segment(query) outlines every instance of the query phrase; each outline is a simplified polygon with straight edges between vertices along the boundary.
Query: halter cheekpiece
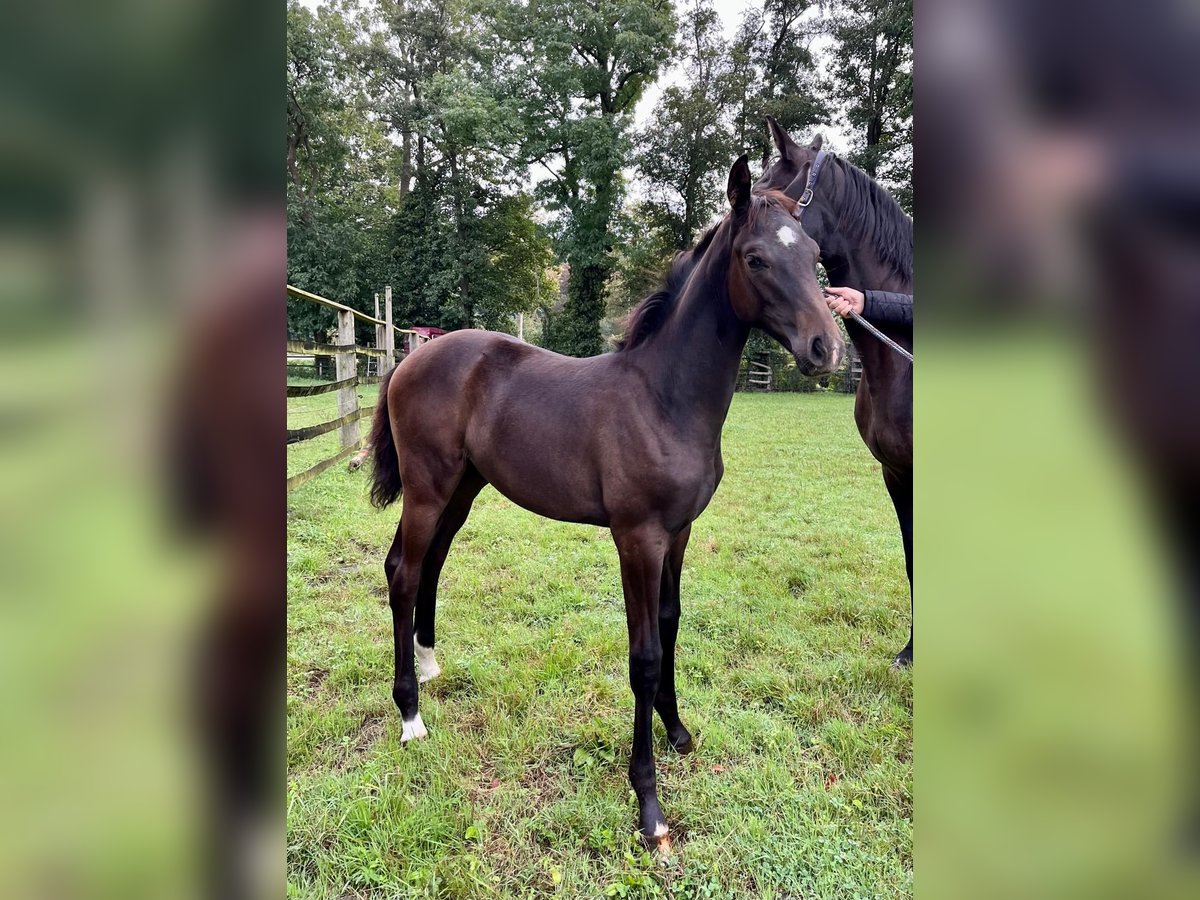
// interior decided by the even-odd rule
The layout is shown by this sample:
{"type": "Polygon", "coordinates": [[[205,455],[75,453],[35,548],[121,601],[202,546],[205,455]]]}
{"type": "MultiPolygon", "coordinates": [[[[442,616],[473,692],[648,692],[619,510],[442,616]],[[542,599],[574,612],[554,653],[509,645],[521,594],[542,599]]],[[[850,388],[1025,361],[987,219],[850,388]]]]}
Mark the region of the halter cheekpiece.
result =
{"type": "Polygon", "coordinates": [[[805,188],[798,201],[794,215],[797,220],[801,220],[803,211],[813,200],[815,186],[823,164],[827,156],[826,152],[822,147],[817,153],[811,166],[805,188]]]}

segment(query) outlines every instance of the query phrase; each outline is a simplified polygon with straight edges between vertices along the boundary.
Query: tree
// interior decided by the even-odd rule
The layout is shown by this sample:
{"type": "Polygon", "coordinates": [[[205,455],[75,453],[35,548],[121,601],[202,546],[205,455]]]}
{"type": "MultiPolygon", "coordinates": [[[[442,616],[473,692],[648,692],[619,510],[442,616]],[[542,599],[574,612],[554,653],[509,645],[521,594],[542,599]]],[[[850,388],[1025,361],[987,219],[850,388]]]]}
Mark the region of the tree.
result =
{"type": "Polygon", "coordinates": [[[690,247],[720,206],[724,169],[737,153],[728,123],[730,103],[730,61],[725,51],[720,20],[710,0],[693,0],[680,23],[680,46],[685,52],[683,68],[684,84],[668,87],[657,104],[649,124],[639,135],[635,163],[646,184],[647,200],[636,212],[653,231],[665,231],[673,248],[680,250],[690,247]]]}
{"type": "MultiPolygon", "coordinates": [[[[288,209],[288,278],[302,287],[366,311],[385,255],[387,208],[394,200],[386,178],[387,139],[383,129],[372,119],[358,75],[351,62],[355,33],[340,13],[324,7],[315,14],[293,1],[288,7],[287,50],[287,129],[286,174],[288,209]]],[[[324,340],[335,323],[331,310],[301,301],[289,301],[289,329],[303,336],[324,340]]]]}
{"type": "Polygon", "coordinates": [[[835,43],[830,52],[832,76],[831,103],[845,110],[845,119],[854,132],[855,144],[848,158],[887,187],[909,212],[912,207],[912,119],[913,107],[912,80],[913,0],[834,0],[831,30],[835,43]]]}
{"type": "Polygon", "coordinates": [[[816,70],[810,43],[822,30],[818,21],[806,22],[802,18],[813,5],[811,0],[765,0],[762,9],[747,9],[730,52],[732,65],[730,82],[735,104],[734,129],[737,144],[756,158],[766,158],[772,146],[764,124],[766,115],[773,115],[788,131],[799,131],[827,118],[828,112],[823,99],[823,87],[816,70]]]}
{"type": "Polygon", "coordinates": [[[614,228],[617,246],[614,273],[608,284],[606,311],[608,320],[617,324],[614,329],[619,331],[621,321],[638,302],[660,287],[676,248],[670,228],[648,227],[648,223],[655,219],[656,213],[651,210],[647,201],[628,206],[617,219],[614,228]]]}
{"type": "MultiPolygon", "coordinates": [[[[504,330],[512,328],[512,315],[546,301],[546,271],[554,262],[548,234],[534,222],[532,199],[522,188],[527,169],[520,157],[520,112],[490,71],[487,28],[464,0],[411,0],[362,6],[347,0],[336,8],[322,7],[315,15],[294,2],[289,8],[289,278],[304,287],[362,309],[373,308],[372,295],[388,282],[395,287],[394,320],[452,328],[481,326],[504,330]]],[[[289,328],[319,331],[332,325],[332,316],[321,307],[296,302],[290,310],[289,328]]]]}
{"type": "Polygon", "coordinates": [[[647,84],[653,81],[672,47],[675,24],[669,0],[532,0],[526,5],[508,3],[497,19],[508,39],[509,57],[523,60],[527,67],[510,64],[496,67],[512,76],[513,93],[522,97],[525,128],[523,155],[547,176],[538,189],[549,210],[559,215],[558,249],[569,265],[568,297],[563,309],[552,320],[548,344],[558,351],[579,356],[593,355],[603,350],[600,323],[604,310],[605,287],[614,266],[612,228],[626,190],[621,173],[629,152],[632,111],[647,84]]]}

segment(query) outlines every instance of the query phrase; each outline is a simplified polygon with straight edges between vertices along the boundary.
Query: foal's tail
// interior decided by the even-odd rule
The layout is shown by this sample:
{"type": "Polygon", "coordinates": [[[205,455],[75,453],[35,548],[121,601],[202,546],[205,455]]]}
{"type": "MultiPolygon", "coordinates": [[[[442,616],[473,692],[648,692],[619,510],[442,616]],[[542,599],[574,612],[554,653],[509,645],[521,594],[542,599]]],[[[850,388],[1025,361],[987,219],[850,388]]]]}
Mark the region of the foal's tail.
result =
{"type": "Polygon", "coordinates": [[[400,497],[403,489],[387,400],[389,384],[397,369],[393,368],[383,379],[380,387],[379,400],[375,410],[369,441],[373,452],[373,476],[370,497],[372,505],[382,509],[394,502],[400,497]]]}

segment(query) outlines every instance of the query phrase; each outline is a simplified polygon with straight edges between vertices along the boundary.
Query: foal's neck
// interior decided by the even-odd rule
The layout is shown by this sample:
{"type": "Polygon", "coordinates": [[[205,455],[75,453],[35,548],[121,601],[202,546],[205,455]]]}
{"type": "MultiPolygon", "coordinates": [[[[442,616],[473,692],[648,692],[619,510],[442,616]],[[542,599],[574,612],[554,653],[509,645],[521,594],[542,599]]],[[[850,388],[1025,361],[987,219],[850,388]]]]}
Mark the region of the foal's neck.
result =
{"type": "Polygon", "coordinates": [[[735,316],[729,299],[727,254],[710,251],[689,277],[673,309],[659,331],[641,348],[643,364],[658,391],[668,415],[678,421],[694,418],[714,441],[718,438],[732,399],[749,328],[735,316]]]}

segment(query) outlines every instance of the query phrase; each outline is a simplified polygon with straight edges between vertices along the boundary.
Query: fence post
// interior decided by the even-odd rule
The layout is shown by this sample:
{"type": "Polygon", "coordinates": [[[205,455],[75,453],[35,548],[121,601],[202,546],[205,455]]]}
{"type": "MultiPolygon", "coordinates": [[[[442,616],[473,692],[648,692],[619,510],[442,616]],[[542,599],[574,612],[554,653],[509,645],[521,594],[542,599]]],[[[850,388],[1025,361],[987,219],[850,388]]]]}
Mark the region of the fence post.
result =
{"type": "MultiPolygon", "coordinates": [[[[384,325],[375,324],[375,338],[374,347],[377,349],[384,349],[384,325]]],[[[380,296],[379,292],[374,292],[374,316],[377,320],[381,318],[380,296]]],[[[385,359],[378,357],[374,357],[377,376],[384,373],[385,359]]],[[[367,357],[367,374],[370,374],[370,365],[372,357],[367,357]]]]}
{"type": "Polygon", "coordinates": [[[385,356],[384,361],[386,369],[390,370],[395,364],[395,335],[393,317],[392,286],[385,285],[385,308],[384,347],[385,356]]]}
{"type": "MultiPolygon", "coordinates": [[[[350,346],[351,350],[338,352],[336,356],[336,379],[340,381],[357,375],[357,359],[353,347],[355,343],[354,313],[349,310],[338,310],[338,345],[350,346]]],[[[356,385],[346,388],[340,388],[337,392],[338,413],[339,417],[358,411],[358,398],[356,385]]],[[[359,424],[356,420],[340,427],[341,446],[345,448],[355,445],[359,442],[359,424]]]]}

